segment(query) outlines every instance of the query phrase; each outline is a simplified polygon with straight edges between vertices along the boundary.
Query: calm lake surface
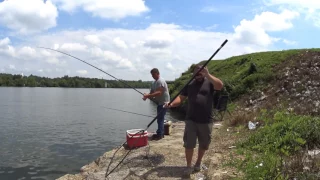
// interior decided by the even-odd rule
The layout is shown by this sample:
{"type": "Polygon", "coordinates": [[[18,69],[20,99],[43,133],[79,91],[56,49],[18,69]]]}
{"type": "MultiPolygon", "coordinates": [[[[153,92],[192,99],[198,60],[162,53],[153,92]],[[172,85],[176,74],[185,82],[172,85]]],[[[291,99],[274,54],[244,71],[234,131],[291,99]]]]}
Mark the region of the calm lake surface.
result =
{"type": "MultiPolygon", "coordinates": [[[[97,89],[75,88],[10,88],[2,87],[0,90],[0,180],[33,179],[54,179],[69,173],[73,174],[78,173],[80,168],[84,165],[93,161],[107,151],[120,145],[125,142],[126,130],[131,129],[141,128],[145,129],[153,118],[107,109],[108,108],[118,109],[147,115],[156,116],[156,105],[152,102],[142,100],[142,95],[131,89],[97,89]]],[[[168,112],[166,119],[174,121],[181,120],[181,117],[168,112]]],[[[148,130],[148,132],[155,131],[157,125],[156,120],[148,130]]],[[[148,89],[137,89],[143,93],[148,92],[148,89]]]]}

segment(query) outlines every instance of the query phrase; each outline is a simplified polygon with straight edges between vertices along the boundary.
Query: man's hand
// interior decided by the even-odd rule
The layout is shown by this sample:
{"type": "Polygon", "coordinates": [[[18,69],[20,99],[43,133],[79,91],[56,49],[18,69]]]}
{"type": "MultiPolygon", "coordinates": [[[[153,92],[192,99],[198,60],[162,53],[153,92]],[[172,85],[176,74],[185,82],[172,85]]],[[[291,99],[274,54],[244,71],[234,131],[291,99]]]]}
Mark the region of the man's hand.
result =
{"type": "Polygon", "coordinates": [[[167,102],[162,106],[165,108],[171,108],[172,107],[171,104],[169,106],[169,102],[167,102]]]}
{"type": "Polygon", "coordinates": [[[201,71],[202,72],[198,72],[201,73],[203,76],[208,77],[209,76],[209,72],[207,68],[208,67],[204,67],[201,71]]]}
{"type": "Polygon", "coordinates": [[[145,101],[147,98],[148,100],[148,94],[144,93],[143,98],[141,98],[145,101]]]}
{"type": "Polygon", "coordinates": [[[221,80],[210,74],[207,68],[208,67],[204,67],[202,71],[200,72],[198,73],[200,73],[207,78],[208,78],[209,81],[214,85],[214,89],[217,90],[221,90],[223,87],[223,82],[221,80]]]}
{"type": "Polygon", "coordinates": [[[162,94],[164,90],[165,89],[161,87],[159,88],[155,91],[153,93],[147,94],[145,92],[142,99],[145,100],[149,98],[149,99],[152,98],[162,95],[162,94]]]}

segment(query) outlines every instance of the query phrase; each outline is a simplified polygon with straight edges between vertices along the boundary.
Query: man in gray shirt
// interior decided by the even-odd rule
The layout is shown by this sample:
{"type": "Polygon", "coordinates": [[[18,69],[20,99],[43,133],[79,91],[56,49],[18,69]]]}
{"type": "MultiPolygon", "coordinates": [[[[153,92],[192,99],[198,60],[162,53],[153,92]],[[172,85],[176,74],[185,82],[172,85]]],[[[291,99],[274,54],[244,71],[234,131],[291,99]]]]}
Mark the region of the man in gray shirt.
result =
{"type": "Polygon", "coordinates": [[[154,140],[158,140],[163,138],[164,136],[164,118],[166,114],[167,110],[167,109],[163,107],[165,103],[171,102],[170,101],[170,97],[168,87],[166,81],[161,77],[160,76],[159,70],[157,68],[153,68],[150,72],[152,76],[155,80],[152,84],[151,89],[149,94],[144,94],[143,99],[144,100],[148,99],[148,98],[156,102],[157,104],[157,112],[158,116],[157,120],[158,128],[155,135],[152,137],[154,140]]]}

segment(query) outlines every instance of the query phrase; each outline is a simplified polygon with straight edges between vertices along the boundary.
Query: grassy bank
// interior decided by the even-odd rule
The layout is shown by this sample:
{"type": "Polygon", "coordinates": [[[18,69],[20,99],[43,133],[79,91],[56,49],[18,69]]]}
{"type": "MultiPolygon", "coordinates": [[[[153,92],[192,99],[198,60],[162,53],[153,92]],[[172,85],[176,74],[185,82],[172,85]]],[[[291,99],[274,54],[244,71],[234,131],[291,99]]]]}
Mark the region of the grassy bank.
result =
{"type": "Polygon", "coordinates": [[[320,145],[320,117],[302,116],[280,111],[270,112],[263,110],[261,114],[258,114],[256,121],[261,125],[255,130],[250,130],[245,126],[238,126],[245,138],[239,141],[235,145],[237,148],[235,153],[231,154],[227,166],[236,167],[239,171],[244,173],[244,179],[276,179],[280,180],[297,178],[300,179],[318,179],[320,176],[320,158],[312,154],[320,145]]]}

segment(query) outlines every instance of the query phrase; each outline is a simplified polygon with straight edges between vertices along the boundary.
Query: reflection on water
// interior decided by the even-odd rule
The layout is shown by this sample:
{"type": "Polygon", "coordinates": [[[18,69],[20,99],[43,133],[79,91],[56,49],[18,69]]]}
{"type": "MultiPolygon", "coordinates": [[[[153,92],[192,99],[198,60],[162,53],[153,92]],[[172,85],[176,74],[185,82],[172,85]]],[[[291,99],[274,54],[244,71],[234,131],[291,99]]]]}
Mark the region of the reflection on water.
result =
{"type": "Polygon", "coordinates": [[[3,180],[28,180],[26,179],[41,180],[54,179],[54,177],[51,177],[47,175],[49,174],[53,174],[62,176],[68,172],[64,171],[48,170],[46,170],[51,168],[43,167],[26,166],[24,167],[13,168],[11,167],[0,167],[0,178],[3,180]]]}
{"type": "MultiPolygon", "coordinates": [[[[104,153],[112,148],[121,144],[125,141],[125,133],[127,129],[146,128],[153,118],[135,115],[107,109],[102,107],[109,107],[147,115],[156,116],[156,106],[141,99],[142,97],[133,90],[129,89],[99,89],[45,88],[0,88],[0,174],[0,180],[13,179],[54,179],[68,173],[78,173],[80,168],[84,165],[91,162],[104,153]]],[[[166,119],[175,121],[177,117],[168,113],[166,119]]],[[[157,124],[155,121],[147,131],[155,131],[157,124]]],[[[148,89],[142,89],[141,92],[148,92],[148,89]]]]}

